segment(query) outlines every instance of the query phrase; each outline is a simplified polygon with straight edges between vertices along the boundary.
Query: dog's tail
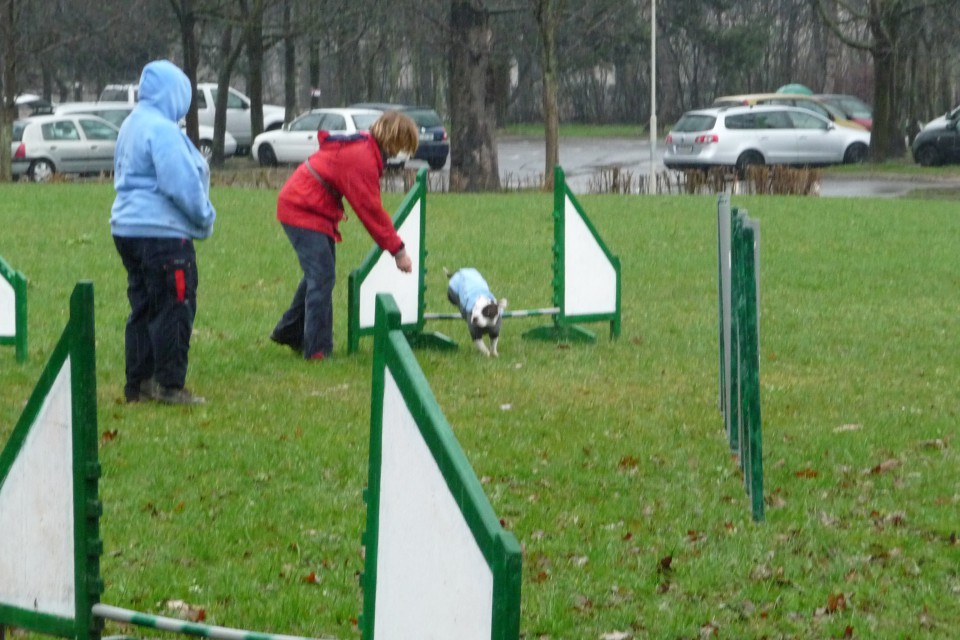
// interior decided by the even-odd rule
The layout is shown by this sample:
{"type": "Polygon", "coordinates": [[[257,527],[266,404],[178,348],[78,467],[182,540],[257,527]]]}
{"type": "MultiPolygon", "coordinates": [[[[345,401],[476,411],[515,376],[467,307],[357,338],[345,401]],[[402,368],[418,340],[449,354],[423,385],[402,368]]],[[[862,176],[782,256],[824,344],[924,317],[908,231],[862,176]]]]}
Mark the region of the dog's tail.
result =
{"type": "Polygon", "coordinates": [[[442,268],[443,272],[449,280],[452,276],[454,274],[450,272],[447,268],[448,267],[443,266],[442,268]]]}

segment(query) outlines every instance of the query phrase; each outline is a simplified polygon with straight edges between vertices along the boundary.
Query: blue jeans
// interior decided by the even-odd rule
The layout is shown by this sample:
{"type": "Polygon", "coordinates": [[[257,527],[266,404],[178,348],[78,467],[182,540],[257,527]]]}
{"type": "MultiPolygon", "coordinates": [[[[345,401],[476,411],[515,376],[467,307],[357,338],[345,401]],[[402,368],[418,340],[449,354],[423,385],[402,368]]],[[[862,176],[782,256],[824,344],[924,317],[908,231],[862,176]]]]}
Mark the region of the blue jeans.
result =
{"type": "Polygon", "coordinates": [[[140,382],[153,378],[163,387],[182,388],[186,379],[190,341],[195,317],[198,275],[194,245],[191,239],[122,237],[114,236],[114,242],[127,273],[127,295],[131,310],[125,329],[125,367],[126,377],[125,394],[128,399],[139,397],[140,382]]]}
{"type": "Polygon", "coordinates": [[[309,358],[321,352],[326,358],[333,352],[333,315],[332,294],[335,282],[335,240],[324,233],[284,224],[282,225],[297,256],[304,274],[300,281],[289,308],[283,315],[273,331],[273,335],[285,343],[295,347],[301,344],[304,357],[309,358]]]}

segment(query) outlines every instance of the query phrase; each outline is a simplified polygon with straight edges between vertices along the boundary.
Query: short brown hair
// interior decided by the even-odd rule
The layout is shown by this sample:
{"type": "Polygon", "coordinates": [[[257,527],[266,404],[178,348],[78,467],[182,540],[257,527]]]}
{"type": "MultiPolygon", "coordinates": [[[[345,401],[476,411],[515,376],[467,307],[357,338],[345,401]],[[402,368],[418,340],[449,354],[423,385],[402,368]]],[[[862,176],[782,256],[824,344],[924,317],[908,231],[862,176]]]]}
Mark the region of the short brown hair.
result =
{"type": "Polygon", "coordinates": [[[419,136],[417,126],[409,116],[396,111],[386,111],[372,124],[369,130],[371,134],[389,158],[404,152],[413,155],[417,149],[419,136]]]}

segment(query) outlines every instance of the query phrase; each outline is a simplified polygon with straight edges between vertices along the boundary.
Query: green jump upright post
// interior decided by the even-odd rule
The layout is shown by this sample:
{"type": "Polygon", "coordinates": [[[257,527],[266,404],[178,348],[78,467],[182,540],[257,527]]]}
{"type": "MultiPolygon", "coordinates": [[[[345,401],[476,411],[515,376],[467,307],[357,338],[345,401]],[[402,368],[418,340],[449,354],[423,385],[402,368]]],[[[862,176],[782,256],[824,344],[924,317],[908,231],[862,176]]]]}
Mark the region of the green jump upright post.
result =
{"type": "Polygon", "coordinates": [[[595,342],[596,336],[578,323],[609,321],[611,340],[619,337],[621,329],[621,268],[619,258],[610,251],[567,184],[562,167],[556,166],[554,172],[554,201],[552,214],[554,221],[553,263],[553,304],[557,311],[553,316],[553,325],[535,328],[523,334],[525,338],[554,341],[595,342]]]}
{"type": "Polygon", "coordinates": [[[743,227],[739,241],[743,246],[745,255],[739,266],[742,276],[743,291],[739,298],[740,352],[740,359],[742,366],[741,389],[741,409],[743,428],[741,432],[741,464],[744,474],[744,479],[750,499],[752,515],[755,521],[762,521],[764,517],[762,450],[759,367],[758,305],[755,285],[757,281],[756,262],[754,258],[755,236],[754,228],[748,225],[743,227]]]}
{"type": "Polygon", "coordinates": [[[418,171],[414,186],[408,192],[393,218],[393,223],[404,242],[413,263],[413,274],[405,274],[398,271],[391,256],[375,245],[360,265],[350,273],[348,280],[348,353],[355,353],[359,348],[360,337],[375,333],[375,296],[380,293],[390,293],[396,300],[401,313],[401,327],[414,345],[442,349],[456,349],[456,343],[450,338],[440,333],[424,331],[426,256],[425,236],[427,201],[427,168],[418,171]]]}
{"type": "Polygon", "coordinates": [[[0,256],[0,345],[12,343],[15,347],[15,357],[17,362],[22,363],[27,359],[28,336],[27,329],[27,278],[21,273],[13,268],[0,256]]]}
{"type": "Polygon", "coordinates": [[[759,372],[759,223],[738,210],[733,216],[730,238],[731,257],[730,290],[731,311],[730,336],[729,389],[727,395],[729,399],[728,416],[731,446],[736,448],[746,490],[750,499],[753,519],[761,522],[764,518],[761,422],[759,372]]]}
{"type": "Polygon", "coordinates": [[[6,445],[0,452],[0,626],[7,625],[38,633],[80,640],[98,640],[103,624],[91,613],[104,588],[99,569],[102,550],[99,528],[101,509],[98,493],[100,470],[97,454],[97,423],[93,284],[81,281],[70,298],[70,318],[6,445]]]}
{"type": "Polygon", "coordinates": [[[363,496],[368,508],[364,537],[363,610],[360,622],[363,640],[406,640],[424,638],[455,638],[459,640],[519,640],[522,553],[517,537],[503,528],[454,433],[443,414],[403,333],[399,309],[390,294],[377,295],[377,325],[373,361],[368,484],[363,496]]]}

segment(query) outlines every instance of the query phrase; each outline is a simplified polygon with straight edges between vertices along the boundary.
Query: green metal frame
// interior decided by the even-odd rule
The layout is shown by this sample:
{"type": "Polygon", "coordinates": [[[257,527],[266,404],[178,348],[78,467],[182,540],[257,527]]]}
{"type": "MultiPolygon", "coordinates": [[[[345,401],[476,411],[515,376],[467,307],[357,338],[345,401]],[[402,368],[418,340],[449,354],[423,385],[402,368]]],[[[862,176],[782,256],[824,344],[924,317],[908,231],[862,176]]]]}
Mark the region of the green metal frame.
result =
{"type": "Polygon", "coordinates": [[[75,619],[0,603],[0,626],[9,625],[39,633],[80,640],[99,640],[103,623],[92,615],[92,608],[98,601],[104,586],[99,572],[102,549],[99,528],[101,509],[98,493],[100,470],[97,448],[96,381],[93,284],[88,282],[77,283],[70,300],[70,319],[40,377],[9,440],[0,454],[0,491],[31,430],[35,426],[44,402],[59,374],[68,361],[71,368],[73,511],[75,602],[75,619]]]}
{"type": "Polygon", "coordinates": [[[745,211],[730,208],[728,195],[722,194],[718,201],[718,293],[720,381],[720,405],[730,448],[737,453],[754,521],[764,520],[762,445],[759,372],[759,222],[749,217],[745,211]]]}
{"type": "MultiPolygon", "coordinates": [[[[402,328],[412,342],[418,346],[432,347],[442,349],[455,349],[457,344],[448,337],[439,333],[429,333],[424,331],[424,298],[426,270],[425,265],[426,254],[425,237],[427,202],[427,168],[421,168],[417,174],[415,184],[406,195],[393,218],[394,227],[399,229],[414,208],[419,202],[421,219],[419,245],[418,295],[417,308],[417,317],[415,321],[404,324],[402,328]]],[[[360,327],[360,302],[361,286],[381,257],[383,250],[375,245],[358,267],[351,272],[348,279],[348,353],[354,353],[358,351],[361,336],[374,334],[376,327],[360,327]]]]}
{"type": "Polygon", "coordinates": [[[595,342],[596,338],[593,333],[579,326],[577,323],[610,321],[610,339],[619,337],[621,329],[621,267],[619,259],[607,247],[566,182],[562,167],[556,166],[554,170],[554,203],[553,214],[554,222],[553,267],[553,305],[559,309],[551,325],[536,328],[523,333],[524,338],[554,341],[595,342]],[[575,210],[614,269],[616,276],[616,300],[614,312],[577,315],[566,314],[565,293],[565,220],[566,202],[568,197],[575,210]]]}
{"type": "Polygon", "coordinates": [[[0,256],[0,276],[10,284],[14,291],[15,305],[15,336],[0,336],[0,345],[6,345],[11,344],[15,345],[15,353],[16,361],[20,363],[25,362],[27,358],[28,337],[27,328],[27,278],[22,274],[14,269],[0,256]]]}
{"type": "Polygon", "coordinates": [[[517,640],[519,634],[522,557],[520,545],[513,534],[503,529],[475,474],[441,410],[420,367],[403,333],[399,310],[392,296],[380,293],[377,298],[372,390],[368,486],[364,495],[367,506],[367,524],[363,539],[365,547],[365,566],[363,580],[364,599],[361,626],[363,640],[373,640],[376,621],[376,596],[381,476],[383,413],[386,373],[389,369],[419,430],[484,557],[493,574],[492,640],[517,640]]]}

